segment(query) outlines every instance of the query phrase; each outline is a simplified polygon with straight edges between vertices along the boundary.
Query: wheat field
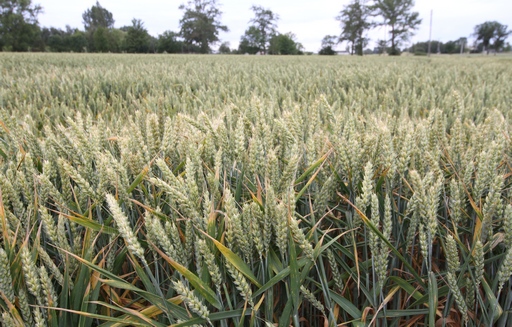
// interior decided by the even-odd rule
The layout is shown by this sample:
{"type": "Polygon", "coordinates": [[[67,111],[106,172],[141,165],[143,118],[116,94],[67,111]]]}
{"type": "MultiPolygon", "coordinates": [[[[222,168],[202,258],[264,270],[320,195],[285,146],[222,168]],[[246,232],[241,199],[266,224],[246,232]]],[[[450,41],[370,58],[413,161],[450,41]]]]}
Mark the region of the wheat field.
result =
{"type": "Polygon", "coordinates": [[[512,58],[506,57],[300,57],[84,54],[0,54],[0,307],[2,326],[442,326],[510,326],[512,322],[512,168],[511,164],[512,58]]]}

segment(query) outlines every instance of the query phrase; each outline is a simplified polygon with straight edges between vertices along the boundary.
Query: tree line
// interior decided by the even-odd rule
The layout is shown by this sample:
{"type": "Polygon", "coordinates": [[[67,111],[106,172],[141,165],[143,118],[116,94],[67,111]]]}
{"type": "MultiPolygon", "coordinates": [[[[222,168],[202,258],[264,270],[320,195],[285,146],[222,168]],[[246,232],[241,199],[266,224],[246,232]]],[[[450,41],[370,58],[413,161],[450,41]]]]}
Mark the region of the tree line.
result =
{"type": "MultiPolygon", "coordinates": [[[[475,53],[480,53],[484,52],[488,54],[492,51],[495,53],[502,51],[510,52],[512,48],[510,44],[505,42],[512,31],[507,31],[507,26],[495,21],[488,21],[486,22],[475,26],[473,36],[476,38],[472,48],[468,48],[468,39],[465,37],[460,37],[459,39],[446,42],[432,41],[430,45],[431,51],[433,53],[446,54],[460,54],[468,52],[475,53]]],[[[428,51],[429,43],[428,41],[414,43],[408,50],[408,51],[417,55],[426,55],[428,51]]]]}
{"type": "MultiPolygon", "coordinates": [[[[217,0],[190,0],[178,8],[184,12],[177,31],[166,31],[156,37],[149,34],[142,20],[133,17],[131,25],[116,28],[113,14],[98,2],[82,14],[84,30],[68,26],[64,29],[49,27],[40,27],[37,18],[42,11],[41,5],[33,5],[31,0],[0,0],[0,50],[5,51],[101,52],[156,53],[212,53],[212,46],[220,42],[219,35],[220,31],[229,31],[228,27],[221,22],[222,12],[217,0]]],[[[319,54],[327,55],[336,53],[335,47],[340,44],[347,44],[348,53],[359,55],[376,52],[365,49],[369,43],[368,32],[374,28],[385,26],[389,34],[386,40],[377,40],[377,52],[399,55],[402,47],[410,38],[418,28],[422,21],[418,12],[413,11],[414,0],[352,0],[340,12],[336,19],[340,23],[341,31],[340,35],[328,35],[323,38],[319,54]]],[[[279,33],[278,28],[279,15],[271,10],[254,4],[251,8],[253,16],[240,40],[238,48],[232,50],[227,41],[219,45],[219,53],[264,54],[304,54],[304,48],[293,33],[279,33]]],[[[479,52],[493,50],[497,52],[510,46],[504,42],[510,34],[506,25],[493,21],[477,25],[473,34],[476,38],[474,49],[479,52]]],[[[449,53],[458,53],[466,46],[467,38],[464,37],[444,44],[436,41],[431,44],[432,52],[449,53]]],[[[428,42],[418,42],[407,50],[420,54],[427,53],[428,42]]]]}
{"type": "MultiPolygon", "coordinates": [[[[349,54],[363,55],[365,53],[387,53],[391,55],[400,55],[401,47],[406,43],[418,28],[422,21],[419,17],[419,13],[413,11],[414,0],[377,0],[373,1],[363,0],[353,0],[344,7],[336,18],[340,23],[342,31],[340,35],[326,35],[322,41],[322,47],[319,53],[326,55],[335,54],[334,47],[346,41],[349,54]],[[373,50],[364,50],[370,40],[367,35],[372,28],[385,26],[389,35],[387,40],[377,40],[377,48],[373,50]]],[[[476,52],[510,50],[510,45],[504,42],[512,32],[507,30],[507,26],[495,21],[489,21],[475,26],[473,34],[475,41],[472,52],[476,52]]],[[[460,53],[467,49],[467,37],[460,37],[459,39],[442,43],[438,41],[431,42],[427,41],[419,42],[408,48],[403,49],[418,54],[426,54],[430,47],[433,53],[460,53]]]]}
{"type": "MultiPolygon", "coordinates": [[[[156,37],[150,35],[142,20],[133,17],[131,25],[116,28],[113,14],[98,2],[82,14],[84,30],[68,26],[64,29],[49,27],[40,27],[37,18],[42,11],[41,5],[33,5],[31,0],[0,0],[0,50],[5,51],[42,51],[65,52],[113,52],[146,53],[212,53],[212,46],[220,41],[219,32],[229,30],[220,20],[222,13],[216,0],[191,0],[178,7],[184,13],[179,22],[180,31],[166,31],[156,37]]],[[[250,22],[251,26],[242,37],[239,49],[230,49],[228,42],[222,43],[218,49],[222,53],[302,54],[303,46],[295,40],[295,36],[291,33],[280,34],[277,30],[277,21],[280,17],[271,11],[260,6],[253,6],[254,17],[250,22]]]]}

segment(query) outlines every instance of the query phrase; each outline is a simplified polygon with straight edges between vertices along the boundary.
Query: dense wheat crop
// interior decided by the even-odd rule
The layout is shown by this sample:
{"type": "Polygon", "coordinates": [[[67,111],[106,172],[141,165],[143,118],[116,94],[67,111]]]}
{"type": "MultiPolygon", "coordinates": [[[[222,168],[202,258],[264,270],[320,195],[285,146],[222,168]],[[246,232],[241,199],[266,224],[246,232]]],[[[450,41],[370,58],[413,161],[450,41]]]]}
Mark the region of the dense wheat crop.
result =
{"type": "Polygon", "coordinates": [[[199,56],[132,56],[126,55],[0,54],[0,241],[0,311],[3,326],[187,326],[192,325],[237,326],[461,326],[507,326],[511,324],[512,224],[511,164],[512,58],[395,58],[199,56]]]}

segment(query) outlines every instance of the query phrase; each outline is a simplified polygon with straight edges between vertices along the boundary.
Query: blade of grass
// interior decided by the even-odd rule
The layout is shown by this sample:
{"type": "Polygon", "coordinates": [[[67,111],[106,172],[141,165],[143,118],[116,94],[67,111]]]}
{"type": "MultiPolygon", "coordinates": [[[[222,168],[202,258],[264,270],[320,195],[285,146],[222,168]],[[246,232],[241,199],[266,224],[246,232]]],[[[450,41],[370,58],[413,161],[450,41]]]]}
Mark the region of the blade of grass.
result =
{"type": "Polygon", "coordinates": [[[329,294],[331,299],[335,302],[346,312],[353,318],[357,320],[362,318],[362,312],[349,300],[336,293],[331,290],[329,290],[329,294]]]}
{"type": "Polygon", "coordinates": [[[217,298],[215,292],[198,277],[186,268],[170,258],[162,251],[157,247],[153,245],[154,248],[163,259],[173,266],[173,268],[180,272],[189,282],[208,302],[218,309],[223,309],[222,305],[217,298]]]}
{"type": "Polygon", "coordinates": [[[151,319],[140,311],[135,310],[117,305],[113,305],[102,301],[92,301],[89,303],[94,303],[101,306],[107,307],[125,314],[123,317],[130,319],[131,321],[126,323],[128,324],[134,322],[139,321],[139,323],[144,323],[151,326],[158,327],[162,327],[167,326],[151,319]]]}
{"type": "Polygon", "coordinates": [[[426,291],[427,286],[423,280],[416,271],[411,265],[402,255],[389,241],[378,229],[377,227],[373,225],[369,218],[344,196],[338,192],[338,195],[352,207],[359,215],[367,227],[368,226],[388,247],[408,269],[411,274],[415,277],[417,283],[420,284],[426,291]]]}
{"type": "Polygon", "coordinates": [[[261,284],[257,278],[255,277],[250,268],[242,259],[221,243],[203,231],[199,230],[199,231],[211,240],[223,255],[232,265],[249,279],[252,283],[258,287],[261,287],[261,284]]]}
{"type": "Polygon", "coordinates": [[[162,310],[166,313],[169,313],[174,316],[181,319],[186,319],[188,316],[184,309],[169,302],[161,297],[149,292],[142,290],[131,284],[125,281],[121,278],[98,266],[84,259],[69,252],[64,251],[84,265],[98,272],[110,279],[100,279],[100,281],[114,287],[130,290],[139,295],[143,297],[147,300],[153,304],[158,306],[162,310]]]}
{"type": "Polygon", "coordinates": [[[149,170],[149,166],[147,164],[137,176],[134,180],[132,184],[128,187],[127,192],[128,194],[132,192],[144,179],[147,174],[148,174],[149,170]]]}
{"type": "Polygon", "coordinates": [[[437,281],[434,272],[431,271],[429,274],[429,286],[428,290],[429,294],[429,327],[435,327],[436,315],[437,308],[438,302],[438,292],[437,281]]]}
{"type": "MultiPolygon", "coordinates": [[[[211,313],[208,317],[211,322],[224,320],[232,318],[237,318],[243,315],[243,314],[246,316],[252,313],[246,311],[245,314],[243,309],[236,309],[238,310],[225,311],[221,312],[211,313]]],[[[190,326],[203,323],[208,323],[205,319],[197,317],[188,320],[182,323],[170,325],[170,327],[183,327],[190,326]]]]}
{"type": "Polygon", "coordinates": [[[291,298],[292,303],[294,312],[297,312],[299,305],[299,290],[300,284],[299,269],[297,261],[296,246],[292,236],[290,232],[288,233],[289,243],[289,251],[290,273],[290,295],[287,297],[291,298]]]}

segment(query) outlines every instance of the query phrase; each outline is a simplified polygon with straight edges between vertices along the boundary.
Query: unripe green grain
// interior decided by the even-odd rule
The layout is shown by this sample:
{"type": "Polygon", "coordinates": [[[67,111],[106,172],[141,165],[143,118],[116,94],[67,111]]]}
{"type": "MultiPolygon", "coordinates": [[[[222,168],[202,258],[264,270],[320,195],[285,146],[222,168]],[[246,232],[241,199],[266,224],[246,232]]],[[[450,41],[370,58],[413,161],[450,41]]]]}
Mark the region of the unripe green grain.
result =
{"type": "Polygon", "coordinates": [[[138,241],[138,240],[131,228],[129,224],[128,219],[119,206],[115,198],[110,194],[106,194],[106,199],[110,209],[113,217],[117,225],[119,232],[125,241],[129,250],[136,256],[145,264],[147,264],[144,255],[144,250],[138,241]]]}
{"type": "Polygon", "coordinates": [[[15,297],[12,281],[10,266],[9,260],[7,254],[3,248],[0,248],[0,289],[5,295],[8,300],[12,303],[14,303],[15,297]]]}
{"type": "Polygon", "coordinates": [[[250,286],[243,274],[229,262],[226,262],[226,267],[233,279],[233,281],[242,296],[249,304],[253,308],[254,304],[252,300],[252,291],[250,286]]]}
{"type": "Polygon", "coordinates": [[[41,286],[40,285],[39,274],[37,273],[37,269],[27,245],[23,245],[20,250],[20,254],[22,266],[23,274],[24,272],[25,281],[28,290],[32,295],[38,299],[38,303],[41,298],[40,293],[41,286]]]}
{"type": "Polygon", "coordinates": [[[194,294],[188,287],[184,285],[184,283],[179,280],[177,281],[173,281],[173,286],[178,293],[182,296],[184,301],[188,305],[189,309],[199,315],[200,317],[209,321],[209,312],[207,308],[194,294]]]}
{"type": "Polygon", "coordinates": [[[460,265],[459,257],[456,242],[451,234],[446,235],[446,254],[448,269],[448,271],[454,274],[458,269],[460,265]]]}

